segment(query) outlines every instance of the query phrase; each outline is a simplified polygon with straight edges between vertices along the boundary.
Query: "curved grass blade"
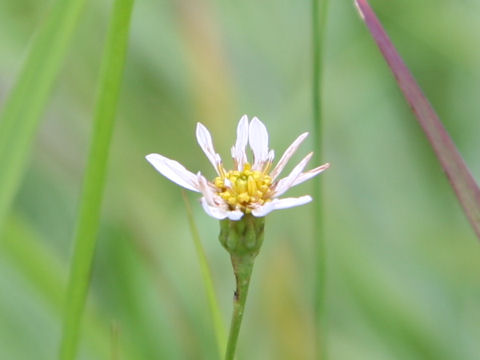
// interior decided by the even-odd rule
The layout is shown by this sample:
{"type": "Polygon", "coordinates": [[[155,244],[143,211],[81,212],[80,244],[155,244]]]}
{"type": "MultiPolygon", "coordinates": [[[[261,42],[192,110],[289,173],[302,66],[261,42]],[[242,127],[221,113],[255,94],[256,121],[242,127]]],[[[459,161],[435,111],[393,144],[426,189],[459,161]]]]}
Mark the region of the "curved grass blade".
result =
{"type": "Polygon", "coordinates": [[[0,231],[18,187],[27,162],[29,150],[31,146],[36,129],[68,47],[71,42],[72,35],[78,23],[83,6],[86,0],[57,0],[49,15],[36,34],[32,42],[31,47],[18,79],[4,104],[0,117],[0,231]]]}
{"type": "MultiPolygon", "coordinates": [[[[313,198],[315,198],[314,205],[314,254],[315,270],[314,287],[315,335],[315,349],[318,359],[327,360],[326,341],[326,331],[327,327],[325,323],[326,319],[325,313],[326,289],[326,253],[325,238],[323,230],[322,178],[318,177],[314,181],[313,198]]],[[[316,158],[316,163],[321,163],[323,151],[322,130],[322,114],[323,110],[322,101],[322,92],[323,70],[326,26],[329,0],[312,0],[312,55],[313,59],[312,102],[312,115],[314,134],[313,138],[316,158]]]]}
{"type": "Polygon", "coordinates": [[[203,248],[198,230],[196,226],[192,210],[188,198],[183,190],[182,194],[186,208],[189,225],[196,251],[201,270],[202,277],[209,305],[219,353],[219,358],[221,359],[225,353],[225,348],[227,340],[225,329],[224,327],[220,310],[215,291],[213,280],[204,249],[203,248]]]}
{"type": "Polygon", "coordinates": [[[96,243],[96,235],[99,224],[101,204],[106,174],[109,148],[114,126],[115,115],[122,79],[127,49],[130,21],[133,5],[133,0],[116,0],[113,7],[112,16],[107,37],[105,51],[102,61],[98,99],[95,112],[93,134],[85,176],[74,243],[74,250],[67,292],[66,305],[60,354],[61,360],[73,360],[76,354],[79,336],[80,322],[85,304],[86,296],[88,289],[91,267],[96,243]]]}
{"type": "Polygon", "coordinates": [[[355,0],[356,5],[362,17],[394,75],[398,84],[424,131],[436,155],[452,186],[459,201],[477,236],[480,240],[480,190],[469,170],[448,133],[442,124],[433,108],[425,96],[395,48],[369,4],[367,0],[355,0]]]}

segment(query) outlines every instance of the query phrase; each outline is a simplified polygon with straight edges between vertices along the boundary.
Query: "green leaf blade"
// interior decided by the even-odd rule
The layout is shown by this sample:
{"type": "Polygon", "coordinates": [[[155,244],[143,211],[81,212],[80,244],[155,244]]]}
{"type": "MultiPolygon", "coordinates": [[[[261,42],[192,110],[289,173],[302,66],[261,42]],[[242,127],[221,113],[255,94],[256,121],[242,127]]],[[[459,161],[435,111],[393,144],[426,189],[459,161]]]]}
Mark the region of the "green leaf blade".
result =
{"type": "Polygon", "coordinates": [[[93,258],[96,245],[96,236],[100,220],[100,214],[106,175],[109,149],[113,131],[116,110],[122,81],[128,42],[131,15],[133,8],[133,0],[116,0],[114,6],[106,43],[105,51],[102,62],[98,99],[95,112],[93,133],[83,187],[83,194],[81,200],[74,241],[74,249],[67,292],[67,297],[60,354],[61,360],[74,360],[77,351],[80,328],[80,323],[87,295],[93,258]]]}
{"type": "Polygon", "coordinates": [[[76,27],[86,0],[59,0],[54,5],[50,14],[36,35],[22,70],[3,107],[0,116],[0,169],[2,176],[0,176],[0,230],[20,183],[27,161],[34,135],[54,84],[56,78],[76,27]]]}
{"type": "Polygon", "coordinates": [[[354,0],[362,18],[393,73],[398,84],[426,135],[462,207],[478,238],[480,239],[480,189],[451,138],[441,122],[438,116],[400,56],[374,12],[366,0],[354,0]]]}

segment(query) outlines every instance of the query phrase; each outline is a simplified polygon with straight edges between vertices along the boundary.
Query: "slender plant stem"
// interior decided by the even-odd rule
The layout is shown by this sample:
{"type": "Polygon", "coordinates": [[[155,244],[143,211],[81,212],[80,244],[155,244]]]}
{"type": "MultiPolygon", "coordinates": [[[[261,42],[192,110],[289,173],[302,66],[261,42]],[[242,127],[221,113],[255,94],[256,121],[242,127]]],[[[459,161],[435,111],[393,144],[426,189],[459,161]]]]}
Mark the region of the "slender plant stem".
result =
{"type": "Polygon", "coordinates": [[[355,0],[358,11],[378,46],[395,77],[398,84],[430,143],[464,211],[478,238],[480,239],[480,188],[452,139],[432,106],[398,52],[367,0],[355,0]]]}
{"type": "Polygon", "coordinates": [[[233,312],[230,331],[225,358],[225,360],[233,360],[235,356],[235,352],[240,329],[245,307],[252,272],[255,258],[255,255],[241,255],[243,256],[232,255],[231,259],[236,279],[236,290],[234,295],[233,308],[233,312]]]}
{"type": "Polygon", "coordinates": [[[96,243],[96,235],[100,220],[100,212],[107,169],[109,149],[114,127],[115,116],[122,80],[128,42],[129,27],[133,4],[133,0],[116,0],[113,8],[101,70],[99,92],[94,119],[93,137],[90,145],[89,156],[85,176],[74,242],[74,249],[66,297],[66,303],[60,352],[60,360],[72,360],[76,358],[80,329],[80,323],[82,316],[89,284],[91,269],[96,243]]]}
{"type": "MultiPolygon", "coordinates": [[[[326,259],[325,242],[323,228],[322,184],[321,177],[316,177],[314,184],[314,190],[313,192],[315,200],[314,204],[314,245],[315,281],[314,306],[315,310],[316,348],[317,358],[326,360],[326,353],[325,338],[326,334],[325,317],[326,259]]],[[[312,114],[314,133],[314,145],[317,163],[321,163],[323,154],[322,129],[322,90],[324,49],[328,4],[328,0],[312,0],[312,51],[313,61],[312,102],[313,110],[312,114]]]]}
{"type": "Polygon", "coordinates": [[[219,354],[219,358],[221,358],[225,352],[226,336],[225,330],[220,310],[210,269],[204,249],[201,242],[199,232],[194,219],[192,210],[185,191],[182,191],[182,194],[187,212],[187,215],[191,232],[200,266],[203,282],[206,293],[210,311],[214,328],[219,354]]]}

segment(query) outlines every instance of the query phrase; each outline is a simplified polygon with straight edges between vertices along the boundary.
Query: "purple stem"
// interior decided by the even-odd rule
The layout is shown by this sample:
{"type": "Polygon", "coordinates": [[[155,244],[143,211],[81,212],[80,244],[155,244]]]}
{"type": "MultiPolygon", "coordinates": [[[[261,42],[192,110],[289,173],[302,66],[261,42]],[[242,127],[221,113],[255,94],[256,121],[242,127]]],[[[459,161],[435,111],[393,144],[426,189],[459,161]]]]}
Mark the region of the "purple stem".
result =
{"type": "Polygon", "coordinates": [[[395,48],[369,4],[367,0],[354,0],[362,18],[378,46],[393,73],[407,101],[412,109],[432,146],[435,153],[453,188],[458,199],[478,238],[480,239],[480,190],[469,170],[448,133],[441,122],[439,118],[395,48]]]}

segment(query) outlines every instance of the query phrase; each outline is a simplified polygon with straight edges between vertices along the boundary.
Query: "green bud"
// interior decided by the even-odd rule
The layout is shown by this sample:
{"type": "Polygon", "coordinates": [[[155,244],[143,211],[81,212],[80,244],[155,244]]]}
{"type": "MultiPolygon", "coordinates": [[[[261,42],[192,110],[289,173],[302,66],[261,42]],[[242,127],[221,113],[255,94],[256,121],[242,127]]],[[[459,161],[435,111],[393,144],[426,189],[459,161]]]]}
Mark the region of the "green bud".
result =
{"type": "Polygon", "coordinates": [[[233,256],[253,255],[255,257],[258,253],[263,242],[265,217],[257,218],[250,214],[245,214],[240,220],[234,221],[227,219],[220,221],[220,232],[219,239],[224,248],[233,256]]]}

